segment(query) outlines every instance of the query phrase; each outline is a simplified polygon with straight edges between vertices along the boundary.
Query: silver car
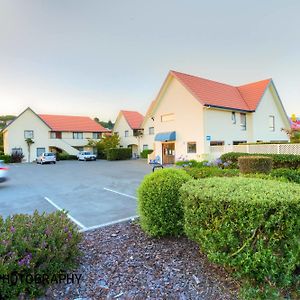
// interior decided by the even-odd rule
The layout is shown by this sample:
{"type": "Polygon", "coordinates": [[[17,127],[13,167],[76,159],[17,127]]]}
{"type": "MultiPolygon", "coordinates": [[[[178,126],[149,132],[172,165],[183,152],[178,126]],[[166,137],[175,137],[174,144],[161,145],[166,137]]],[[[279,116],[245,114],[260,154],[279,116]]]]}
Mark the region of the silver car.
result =
{"type": "Polygon", "coordinates": [[[0,183],[6,181],[8,178],[8,168],[1,159],[0,164],[0,183]]]}
{"type": "Polygon", "coordinates": [[[95,161],[97,157],[95,157],[97,156],[88,151],[80,151],[77,156],[78,160],[87,161],[89,160],[90,162],[91,160],[95,161]]]}
{"type": "Polygon", "coordinates": [[[42,153],[38,158],[37,156],[36,162],[42,164],[48,163],[52,163],[55,164],[56,162],[56,157],[55,153],[49,152],[44,152],[46,153],[42,153]]]}

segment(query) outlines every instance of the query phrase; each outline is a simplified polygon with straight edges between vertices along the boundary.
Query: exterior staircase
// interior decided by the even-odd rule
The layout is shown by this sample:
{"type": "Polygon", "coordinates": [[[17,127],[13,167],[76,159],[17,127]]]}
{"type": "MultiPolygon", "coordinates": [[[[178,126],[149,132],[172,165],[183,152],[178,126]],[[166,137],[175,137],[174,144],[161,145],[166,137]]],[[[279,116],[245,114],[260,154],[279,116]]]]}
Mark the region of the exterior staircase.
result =
{"type": "MultiPolygon", "coordinates": [[[[63,139],[51,139],[51,143],[50,145],[51,147],[55,147],[60,149],[66,152],[71,155],[77,155],[79,151],[66,141],[63,139]]],[[[83,143],[84,145],[83,144],[82,146],[87,145],[83,143]]],[[[79,145],[77,146],[81,146],[81,145],[79,145]]]]}

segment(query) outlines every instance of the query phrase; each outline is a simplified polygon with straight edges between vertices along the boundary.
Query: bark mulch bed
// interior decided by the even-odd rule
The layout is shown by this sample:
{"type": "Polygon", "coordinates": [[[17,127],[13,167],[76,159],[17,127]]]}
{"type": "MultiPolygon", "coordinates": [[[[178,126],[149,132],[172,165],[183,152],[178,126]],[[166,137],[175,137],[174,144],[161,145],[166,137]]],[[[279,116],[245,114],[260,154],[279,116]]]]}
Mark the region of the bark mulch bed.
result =
{"type": "Polygon", "coordinates": [[[133,222],[128,222],[95,230],[85,233],[81,248],[83,255],[80,259],[80,264],[76,272],[83,274],[83,279],[80,284],[58,285],[52,287],[47,290],[46,299],[137,299],[211,299],[216,300],[237,299],[238,285],[224,269],[208,262],[207,258],[199,252],[199,247],[193,242],[184,237],[155,239],[149,237],[140,229],[139,225],[133,222]]]}

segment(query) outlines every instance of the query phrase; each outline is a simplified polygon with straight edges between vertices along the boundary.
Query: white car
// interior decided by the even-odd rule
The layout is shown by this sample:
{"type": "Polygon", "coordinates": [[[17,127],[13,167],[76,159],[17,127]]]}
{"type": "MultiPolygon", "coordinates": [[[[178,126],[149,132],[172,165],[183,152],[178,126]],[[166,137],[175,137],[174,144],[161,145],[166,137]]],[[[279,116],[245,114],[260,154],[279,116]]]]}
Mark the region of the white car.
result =
{"type": "Polygon", "coordinates": [[[8,168],[1,159],[0,164],[0,183],[6,181],[8,178],[8,168]]]}
{"type": "Polygon", "coordinates": [[[38,158],[37,156],[36,162],[42,164],[47,163],[51,163],[55,164],[56,162],[56,157],[55,153],[49,152],[44,152],[46,153],[42,153],[38,158]]]}
{"type": "Polygon", "coordinates": [[[86,161],[91,160],[95,161],[96,159],[96,155],[95,155],[88,151],[80,151],[77,156],[78,160],[86,161]]]}

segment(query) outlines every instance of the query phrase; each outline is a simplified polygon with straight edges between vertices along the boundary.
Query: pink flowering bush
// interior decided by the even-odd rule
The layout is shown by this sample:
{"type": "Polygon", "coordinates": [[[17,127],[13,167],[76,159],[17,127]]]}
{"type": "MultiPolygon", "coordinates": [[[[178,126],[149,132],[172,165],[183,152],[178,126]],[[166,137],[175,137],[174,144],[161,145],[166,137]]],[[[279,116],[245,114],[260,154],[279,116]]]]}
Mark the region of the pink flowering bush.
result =
{"type": "Polygon", "coordinates": [[[57,212],[49,214],[39,214],[36,210],[33,215],[18,214],[4,219],[0,216],[0,299],[14,299],[23,294],[32,297],[41,295],[49,282],[35,280],[32,282],[20,279],[28,276],[38,278],[37,276],[50,278],[54,275],[64,272],[75,267],[77,259],[80,254],[78,245],[81,240],[81,236],[76,225],[70,221],[65,212],[57,212]],[[15,274],[14,280],[11,280],[15,274]]]}

